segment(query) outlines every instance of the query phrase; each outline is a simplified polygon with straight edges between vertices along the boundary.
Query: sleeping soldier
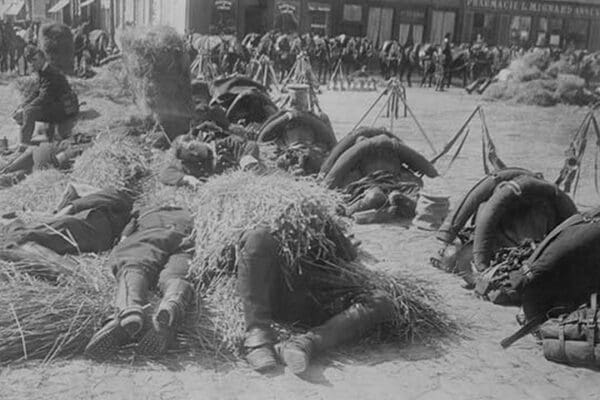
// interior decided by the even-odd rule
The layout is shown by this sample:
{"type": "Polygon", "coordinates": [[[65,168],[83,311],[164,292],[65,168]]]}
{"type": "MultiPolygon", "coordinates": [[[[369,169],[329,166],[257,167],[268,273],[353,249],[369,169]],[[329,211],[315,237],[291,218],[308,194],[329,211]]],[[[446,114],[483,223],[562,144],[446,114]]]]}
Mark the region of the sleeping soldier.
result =
{"type": "Polygon", "coordinates": [[[34,171],[49,169],[68,169],[71,165],[73,160],[85,150],[86,146],[73,145],[70,141],[65,140],[59,143],[42,143],[36,146],[30,146],[26,150],[0,169],[0,188],[4,188],[9,187],[19,182],[34,171]]]}
{"type": "Polygon", "coordinates": [[[110,249],[118,239],[130,216],[133,203],[132,199],[125,191],[113,189],[99,190],[81,197],[76,186],[70,185],[52,221],[45,224],[31,227],[26,226],[19,220],[13,221],[2,228],[4,247],[3,255],[16,254],[23,245],[32,244],[44,247],[60,255],[105,251],[110,249]]]}
{"type": "Polygon", "coordinates": [[[213,132],[203,132],[193,131],[192,133],[178,138],[173,145],[174,149],[171,162],[167,166],[160,174],[160,183],[173,186],[196,186],[213,174],[219,174],[230,168],[238,168],[245,169],[257,167],[259,163],[259,149],[256,143],[235,135],[224,135],[218,138],[213,132]]]}
{"type": "MultiPolygon", "coordinates": [[[[283,262],[277,242],[267,228],[257,228],[245,232],[240,239],[237,257],[238,285],[237,289],[242,302],[246,326],[246,332],[244,344],[247,360],[254,369],[261,372],[266,372],[276,367],[275,336],[271,325],[275,322],[299,323],[312,328],[305,334],[294,336],[289,340],[277,345],[279,355],[284,363],[296,374],[304,372],[308,367],[311,360],[321,352],[347,342],[361,338],[377,325],[393,319],[395,306],[389,296],[379,291],[370,291],[362,300],[348,307],[345,301],[342,306],[343,312],[336,314],[326,309],[331,299],[325,300],[316,292],[327,293],[326,288],[311,286],[311,274],[306,272],[289,286],[283,276],[282,269],[283,262]]],[[[337,249],[347,255],[343,257],[351,259],[356,255],[354,247],[346,237],[340,237],[337,249]]],[[[335,302],[341,300],[336,296],[335,302]]]]}
{"type": "Polygon", "coordinates": [[[182,321],[186,307],[193,300],[193,287],[186,279],[190,262],[193,254],[193,239],[192,234],[194,223],[192,214],[187,210],[175,207],[160,207],[144,212],[137,212],[125,228],[121,242],[114,248],[110,256],[109,265],[116,279],[117,288],[114,302],[115,312],[92,338],[84,351],[86,355],[97,360],[104,360],[117,352],[121,346],[136,342],[138,354],[154,355],[163,354],[175,339],[177,327],[182,321]],[[149,290],[157,287],[162,294],[162,298],[151,318],[147,314],[149,303],[149,290]]]}

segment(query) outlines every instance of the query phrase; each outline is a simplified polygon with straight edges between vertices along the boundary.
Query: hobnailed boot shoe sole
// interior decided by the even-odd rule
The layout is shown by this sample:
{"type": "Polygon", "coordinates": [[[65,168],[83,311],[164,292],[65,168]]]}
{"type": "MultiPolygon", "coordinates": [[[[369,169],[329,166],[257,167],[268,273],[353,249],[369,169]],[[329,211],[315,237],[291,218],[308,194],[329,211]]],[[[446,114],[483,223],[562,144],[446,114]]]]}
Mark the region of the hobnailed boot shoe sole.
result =
{"type": "Polygon", "coordinates": [[[132,341],[126,330],[120,325],[119,319],[113,319],[105,324],[91,339],[84,351],[84,355],[97,361],[102,361],[116,354],[121,346],[122,346],[132,341]]]}
{"type": "Polygon", "coordinates": [[[147,356],[155,356],[164,354],[175,340],[176,334],[176,329],[170,326],[172,319],[170,313],[166,310],[160,310],[155,317],[155,323],[146,332],[140,340],[135,351],[139,354],[147,356]]]}
{"type": "Polygon", "coordinates": [[[129,312],[125,312],[122,317],[120,323],[121,327],[126,331],[128,335],[132,338],[136,337],[142,330],[144,326],[143,313],[139,313],[137,310],[129,312]]]}

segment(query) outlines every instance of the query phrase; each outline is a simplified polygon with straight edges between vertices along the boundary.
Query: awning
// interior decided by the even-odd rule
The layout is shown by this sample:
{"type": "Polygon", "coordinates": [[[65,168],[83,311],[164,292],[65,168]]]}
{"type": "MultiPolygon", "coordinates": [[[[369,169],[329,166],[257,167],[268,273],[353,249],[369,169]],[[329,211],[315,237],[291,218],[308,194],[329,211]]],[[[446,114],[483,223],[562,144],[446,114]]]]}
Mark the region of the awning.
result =
{"type": "Polygon", "coordinates": [[[17,16],[22,10],[24,6],[24,0],[20,2],[13,3],[4,11],[4,15],[15,16],[17,16]]]}
{"type": "Polygon", "coordinates": [[[95,3],[96,0],[87,0],[80,3],[80,8],[82,8],[90,5],[94,3],[95,3]]]}
{"type": "Polygon", "coordinates": [[[0,17],[2,17],[7,10],[13,5],[9,3],[10,4],[1,4],[0,7],[0,17]]]}
{"type": "Polygon", "coordinates": [[[47,11],[49,12],[47,13],[55,13],[60,11],[65,7],[70,4],[70,0],[61,0],[47,11]]]}

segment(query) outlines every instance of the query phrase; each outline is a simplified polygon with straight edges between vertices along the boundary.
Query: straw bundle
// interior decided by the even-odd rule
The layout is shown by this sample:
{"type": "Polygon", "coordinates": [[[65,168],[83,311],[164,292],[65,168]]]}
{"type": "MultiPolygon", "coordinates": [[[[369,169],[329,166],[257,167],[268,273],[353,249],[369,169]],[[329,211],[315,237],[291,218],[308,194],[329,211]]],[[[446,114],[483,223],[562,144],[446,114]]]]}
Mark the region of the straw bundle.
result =
{"type": "Polygon", "coordinates": [[[53,209],[57,204],[68,182],[68,176],[57,170],[48,170],[36,171],[17,185],[1,191],[2,201],[0,205],[0,214],[11,212],[22,212],[29,218],[33,218],[36,213],[46,214],[51,213],[53,209]]]}
{"type": "Polygon", "coordinates": [[[152,113],[158,121],[162,124],[171,139],[188,131],[192,110],[191,85],[190,74],[190,61],[184,42],[173,28],[162,26],[157,27],[133,29],[125,31],[122,35],[123,62],[129,83],[137,104],[145,112],[152,113]]]}
{"type": "Polygon", "coordinates": [[[43,25],[40,30],[39,45],[46,55],[48,62],[65,73],[70,75],[74,73],[74,44],[73,35],[70,28],[64,24],[54,23],[43,25]]]}
{"type": "Polygon", "coordinates": [[[121,135],[114,133],[106,133],[98,136],[93,146],[89,148],[75,161],[71,176],[73,180],[92,185],[99,188],[120,188],[133,189],[133,185],[140,179],[149,173],[147,159],[148,155],[141,141],[134,137],[121,135]]]}
{"type": "Polygon", "coordinates": [[[489,86],[485,93],[485,98],[489,100],[509,100],[517,103],[544,106],[552,106],[560,102],[567,104],[585,105],[595,101],[594,97],[585,93],[586,80],[574,74],[580,69],[575,63],[569,59],[564,57],[552,63],[548,52],[537,50],[526,54],[512,62],[507,70],[503,70],[502,76],[508,79],[496,82],[489,86]]]}
{"type": "Polygon", "coordinates": [[[31,267],[36,261],[17,264],[0,262],[0,350],[0,363],[5,363],[37,358],[49,362],[57,356],[69,356],[81,353],[83,349],[107,312],[110,304],[112,278],[101,267],[102,259],[88,257],[65,257],[60,264],[61,274],[50,281],[35,278],[52,266],[53,261],[47,259],[39,261],[40,271],[34,271],[31,267]]]}
{"type": "Polygon", "coordinates": [[[353,252],[345,247],[344,224],[333,212],[342,199],[336,193],[329,191],[309,180],[295,180],[288,175],[280,173],[258,177],[244,172],[236,172],[209,180],[195,199],[196,223],[196,256],[191,270],[198,282],[198,288],[212,317],[214,329],[210,340],[221,341],[212,346],[237,353],[244,330],[244,322],[240,300],[236,294],[235,248],[243,231],[260,226],[267,226],[279,244],[283,264],[282,271],[289,285],[293,288],[298,279],[309,280],[312,293],[327,312],[332,315],[340,312],[372,290],[384,290],[395,299],[397,306],[397,318],[388,331],[392,331],[399,337],[406,339],[433,331],[450,330],[450,325],[432,305],[437,297],[421,283],[402,278],[395,278],[369,270],[363,264],[352,262],[353,252]]]}

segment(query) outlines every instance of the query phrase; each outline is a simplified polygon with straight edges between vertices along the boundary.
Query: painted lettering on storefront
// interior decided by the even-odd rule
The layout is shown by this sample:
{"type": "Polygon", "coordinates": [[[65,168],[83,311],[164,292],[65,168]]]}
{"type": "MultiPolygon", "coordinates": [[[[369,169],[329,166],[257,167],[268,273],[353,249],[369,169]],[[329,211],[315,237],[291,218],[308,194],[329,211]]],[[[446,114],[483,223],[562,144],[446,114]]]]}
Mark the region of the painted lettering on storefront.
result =
{"type": "Polygon", "coordinates": [[[514,0],[467,0],[466,3],[467,8],[482,9],[498,11],[551,14],[562,16],[566,16],[588,18],[595,18],[600,17],[600,7],[583,5],[575,5],[560,3],[552,3],[536,1],[514,0]]]}

